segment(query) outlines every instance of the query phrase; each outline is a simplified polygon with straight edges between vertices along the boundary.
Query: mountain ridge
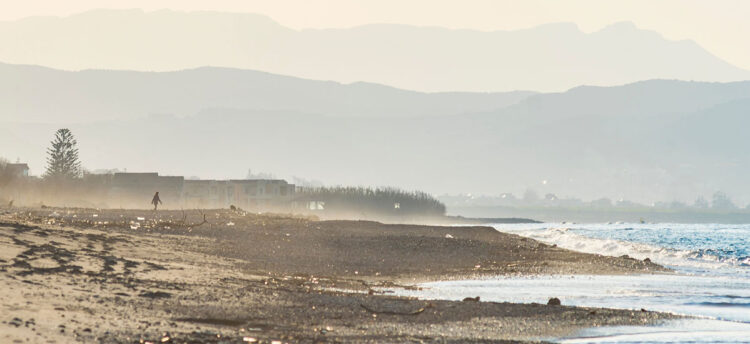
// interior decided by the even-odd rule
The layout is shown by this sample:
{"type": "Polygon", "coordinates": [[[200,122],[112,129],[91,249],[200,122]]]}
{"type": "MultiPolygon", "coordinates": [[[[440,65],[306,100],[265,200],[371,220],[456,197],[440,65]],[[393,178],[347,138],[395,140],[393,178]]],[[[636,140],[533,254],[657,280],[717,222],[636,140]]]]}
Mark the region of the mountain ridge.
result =
{"type": "Polygon", "coordinates": [[[426,116],[442,116],[498,109],[521,100],[534,92],[522,91],[499,93],[479,93],[457,92],[427,93],[400,89],[389,86],[363,82],[345,84],[333,81],[311,80],[259,71],[219,67],[203,67],[171,72],[149,72],[89,69],[81,71],[64,71],[46,67],[0,63],[0,113],[5,121],[47,122],[58,119],[69,122],[111,119],[137,118],[155,114],[191,115],[208,108],[225,108],[297,111],[343,117],[370,116],[398,118],[426,116]]]}
{"type": "Polygon", "coordinates": [[[670,80],[648,80],[620,86],[585,86],[550,94],[428,94],[363,83],[350,85],[285,78],[262,72],[207,68],[190,71],[162,73],[137,72],[65,72],[0,65],[0,156],[27,160],[37,173],[44,164],[45,147],[54,130],[68,126],[77,136],[85,166],[94,169],[156,170],[163,174],[192,175],[216,179],[241,177],[249,167],[285,177],[296,176],[347,185],[393,185],[435,193],[524,193],[526,189],[565,197],[626,199],[641,202],[681,200],[685,202],[722,190],[742,204],[750,203],[750,185],[744,179],[750,160],[742,149],[750,144],[744,129],[750,126],[750,81],[725,83],[670,80]],[[25,75],[24,70],[40,71],[40,75],[25,75]],[[75,121],[84,114],[88,121],[75,121]],[[27,123],[36,115],[38,123],[27,123]]]}
{"type": "Polygon", "coordinates": [[[363,81],[428,92],[447,91],[507,91],[525,89],[547,92],[565,90],[582,84],[614,85],[655,78],[725,82],[750,78],[750,72],[732,65],[710,53],[691,40],[672,41],[653,31],[639,29],[632,23],[617,23],[590,33],[583,32],[574,24],[556,23],[523,29],[486,31],[388,24],[372,24],[345,28],[296,30],[285,27],[267,16],[241,13],[121,10],[99,10],[66,17],[45,17],[0,23],[0,61],[17,64],[43,65],[65,70],[104,69],[152,71],[173,71],[209,65],[214,66],[258,70],[316,80],[333,80],[344,83],[363,81]]]}

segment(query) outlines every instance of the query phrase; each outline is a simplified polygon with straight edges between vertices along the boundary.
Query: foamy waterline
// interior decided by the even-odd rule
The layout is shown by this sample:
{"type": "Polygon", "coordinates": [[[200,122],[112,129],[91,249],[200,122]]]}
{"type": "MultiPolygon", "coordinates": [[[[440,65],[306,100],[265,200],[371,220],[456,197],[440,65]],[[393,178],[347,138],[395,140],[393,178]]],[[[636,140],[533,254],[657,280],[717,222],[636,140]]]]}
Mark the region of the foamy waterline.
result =
{"type": "Polygon", "coordinates": [[[750,225],[630,224],[503,224],[495,226],[499,231],[516,234],[575,251],[613,256],[627,255],[637,259],[647,259],[674,268],[677,274],[612,275],[563,275],[501,276],[472,280],[435,282],[421,284],[422,290],[395,290],[396,294],[427,299],[461,300],[466,297],[478,297],[487,301],[526,303],[546,303],[549,298],[558,297],[564,305],[628,309],[637,310],[644,309],[699,317],[695,321],[667,323],[649,327],[605,327],[589,329],[569,338],[551,339],[558,342],[579,343],[744,343],[750,336],[750,245],[750,225]]]}
{"type": "MultiPolygon", "coordinates": [[[[534,225],[496,225],[495,228],[503,232],[511,233],[531,238],[549,244],[554,244],[560,247],[581,252],[613,256],[627,256],[642,260],[647,258],[657,263],[674,267],[682,267],[681,272],[688,273],[696,273],[711,271],[718,273],[717,269],[731,269],[727,273],[733,274],[739,271],[750,274],[750,257],[722,255],[720,249],[708,248],[682,249],[660,246],[648,243],[601,237],[592,237],[592,234],[605,236],[607,231],[634,231],[658,233],[663,228],[671,228],[677,226],[679,230],[687,225],[679,224],[645,225],[634,224],[630,225],[625,224],[617,226],[609,224],[587,225],[543,224],[534,225]]],[[[741,229],[750,235],[750,227],[741,229]]],[[[723,226],[721,225],[700,225],[704,226],[723,226]]],[[[645,241],[646,238],[636,238],[645,241]]]]}

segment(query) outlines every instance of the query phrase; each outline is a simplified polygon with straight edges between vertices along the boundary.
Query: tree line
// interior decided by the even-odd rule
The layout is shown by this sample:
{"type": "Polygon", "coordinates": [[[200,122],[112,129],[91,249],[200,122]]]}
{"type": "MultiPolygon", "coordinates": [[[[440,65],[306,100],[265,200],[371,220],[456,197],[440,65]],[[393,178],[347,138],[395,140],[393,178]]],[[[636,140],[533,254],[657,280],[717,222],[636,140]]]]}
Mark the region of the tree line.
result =
{"type": "Polygon", "coordinates": [[[407,191],[396,188],[388,187],[379,188],[336,186],[332,187],[297,187],[297,201],[306,205],[309,210],[330,213],[339,213],[364,217],[393,216],[445,216],[446,209],[445,205],[429,194],[419,191],[407,191]]]}
{"type": "MultiPolygon", "coordinates": [[[[43,200],[60,204],[73,204],[79,206],[97,206],[104,205],[95,200],[105,200],[111,176],[86,173],[81,164],[76,140],[70,129],[58,129],[47,151],[47,166],[42,178],[15,178],[6,166],[8,162],[0,159],[0,201],[17,200],[43,200]]],[[[429,194],[418,191],[406,191],[391,187],[372,188],[366,187],[301,187],[297,186],[295,202],[300,205],[297,209],[317,213],[352,216],[359,218],[400,217],[428,217],[445,215],[446,209],[445,205],[429,194]]],[[[259,177],[248,172],[248,177],[259,177]]]]}

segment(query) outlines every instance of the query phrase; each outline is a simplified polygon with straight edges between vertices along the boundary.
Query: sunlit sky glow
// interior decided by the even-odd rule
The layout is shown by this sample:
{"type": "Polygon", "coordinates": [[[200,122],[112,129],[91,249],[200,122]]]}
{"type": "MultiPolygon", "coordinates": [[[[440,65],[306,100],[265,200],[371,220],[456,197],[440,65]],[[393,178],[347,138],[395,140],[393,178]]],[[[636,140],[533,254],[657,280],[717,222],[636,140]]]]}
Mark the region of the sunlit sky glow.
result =
{"type": "Polygon", "coordinates": [[[290,28],[331,28],[348,27],[372,23],[390,23],[484,30],[512,30],[555,22],[574,22],[585,32],[595,31],[609,24],[620,21],[633,21],[639,28],[657,31],[672,40],[691,39],[722,59],[741,68],[750,70],[750,1],[738,0],[703,1],[699,0],[632,0],[624,1],[590,0],[556,1],[532,0],[515,1],[501,0],[250,0],[73,0],[60,1],[44,0],[29,0],[21,1],[2,0],[0,20],[7,21],[32,16],[64,16],[98,8],[116,9],[140,8],[148,11],[162,9],[191,11],[206,10],[229,12],[247,12],[264,14],[290,28]]]}

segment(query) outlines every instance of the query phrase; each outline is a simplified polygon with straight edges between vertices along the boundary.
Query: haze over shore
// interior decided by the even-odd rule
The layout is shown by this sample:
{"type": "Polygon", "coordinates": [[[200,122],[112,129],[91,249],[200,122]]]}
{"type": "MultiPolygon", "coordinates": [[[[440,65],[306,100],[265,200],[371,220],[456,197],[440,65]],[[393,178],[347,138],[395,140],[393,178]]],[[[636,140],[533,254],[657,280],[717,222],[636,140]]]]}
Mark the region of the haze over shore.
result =
{"type": "Polygon", "coordinates": [[[750,127],[750,82],[718,83],[652,80],[611,87],[581,86],[562,93],[511,92],[507,93],[423,93],[367,83],[344,84],[310,80],[255,71],[208,67],[177,72],[82,71],[67,72],[41,67],[0,64],[0,141],[8,158],[22,157],[38,175],[44,164],[44,150],[50,134],[60,126],[70,127],[78,135],[82,158],[90,170],[115,168],[218,179],[244,177],[248,168],[285,178],[298,177],[343,185],[394,185],[438,194],[449,193],[498,194],[511,192],[520,197],[529,189],[541,196],[624,199],[643,203],[680,201],[691,204],[700,196],[709,198],[717,191],[724,191],[742,208],[750,201],[750,186],[743,177],[750,164],[743,148],[750,144],[743,128],[750,127]]]}

